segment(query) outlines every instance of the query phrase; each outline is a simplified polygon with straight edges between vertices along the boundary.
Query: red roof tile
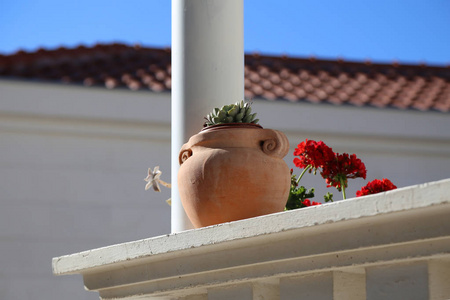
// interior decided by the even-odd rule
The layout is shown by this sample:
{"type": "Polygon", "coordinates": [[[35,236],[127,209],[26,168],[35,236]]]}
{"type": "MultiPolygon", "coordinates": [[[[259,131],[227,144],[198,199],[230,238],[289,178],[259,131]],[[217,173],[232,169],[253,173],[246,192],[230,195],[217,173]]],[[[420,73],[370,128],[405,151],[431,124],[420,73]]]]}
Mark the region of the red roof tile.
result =
{"type": "MultiPolygon", "coordinates": [[[[369,62],[347,62],[340,59],[335,61],[331,60],[310,59],[256,55],[245,55],[245,98],[261,97],[270,100],[285,100],[293,102],[329,103],[336,105],[347,104],[357,106],[391,107],[400,109],[433,110],[444,112],[450,112],[450,68],[420,65],[380,64],[369,62]]],[[[52,81],[64,83],[82,84],[88,86],[103,86],[109,89],[124,87],[133,90],[142,90],[146,89],[156,92],[162,92],[171,90],[171,49],[159,49],[117,44],[106,44],[89,48],[82,46],[73,49],[59,48],[55,50],[40,49],[31,53],[20,51],[11,55],[0,55],[0,78],[13,78],[52,81]]]]}

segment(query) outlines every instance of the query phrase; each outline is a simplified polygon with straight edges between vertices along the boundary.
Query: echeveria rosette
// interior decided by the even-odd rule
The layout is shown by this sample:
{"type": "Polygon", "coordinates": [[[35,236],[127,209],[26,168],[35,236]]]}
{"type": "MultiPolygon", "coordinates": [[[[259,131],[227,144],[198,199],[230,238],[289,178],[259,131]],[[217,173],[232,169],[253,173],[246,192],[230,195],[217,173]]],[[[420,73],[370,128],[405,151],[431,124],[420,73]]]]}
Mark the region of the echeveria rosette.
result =
{"type": "Polygon", "coordinates": [[[361,190],[357,191],[356,194],[357,197],[374,194],[383,192],[395,189],[398,188],[388,179],[385,178],[381,180],[377,179],[369,182],[366,186],[362,187],[361,190]]]}
{"type": "Polygon", "coordinates": [[[256,113],[252,113],[251,107],[251,103],[249,102],[240,101],[230,105],[226,105],[220,108],[216,108],[209,114],[205,118],[206,122],[204,123],[204,127],[206,127],[220,124],[235,123],[249,123],[258,124],[259,120],[260,119],[256,119],[256,113]]]}

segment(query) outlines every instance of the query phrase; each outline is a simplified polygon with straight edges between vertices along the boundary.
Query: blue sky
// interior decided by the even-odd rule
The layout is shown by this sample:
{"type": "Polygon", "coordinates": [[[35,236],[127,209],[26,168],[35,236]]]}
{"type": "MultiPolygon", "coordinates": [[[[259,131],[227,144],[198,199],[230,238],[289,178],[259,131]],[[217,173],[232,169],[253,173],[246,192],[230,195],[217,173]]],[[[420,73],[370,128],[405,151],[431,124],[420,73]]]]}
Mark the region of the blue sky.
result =
{"type": "MultiPolygon", "coordinates": [[[[308,0],[244,0],[245,51],[249,53],[253,52],[278,55],[283,54],[300,57],[314,56],[327,59],[363,60],[368,59],[378,62],[425,63],[433,65],[450,65],[450,0],[368,0],[364,1],[358,0],[308,0]]],[[[171,43],[171,0],[128,1],[82,0],[73,1],[49,0],[0,0],[0,53],[7,54],[22,49],[29,51],[42,47],[50,49],[60,46],[73,47],[82,44],[89,46],[98,43],[122,42],[128,44],[140,43],[145,46],[169,47],[171,43]]]]}

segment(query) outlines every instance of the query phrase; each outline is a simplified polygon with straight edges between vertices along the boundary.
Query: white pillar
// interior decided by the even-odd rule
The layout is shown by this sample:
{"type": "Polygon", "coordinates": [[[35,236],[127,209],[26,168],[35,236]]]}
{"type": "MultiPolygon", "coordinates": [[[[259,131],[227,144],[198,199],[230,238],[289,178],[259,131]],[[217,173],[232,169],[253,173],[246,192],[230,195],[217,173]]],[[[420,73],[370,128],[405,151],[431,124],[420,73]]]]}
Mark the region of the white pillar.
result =
{"type": "Polygon", "coordinates": [[[244,96],[244,61],[243,38],[243,0],[172,0],[172,130],[172,148],[171,161],[172,203],[171,220],[172,232],[177,232],[193,228],[185,213],[179,198],[177,183],[178,163],[178,154],[182,145],[188,141],[189,137],[197,133],[202,129],[203,119],[213,108],[243,100],[244,96]]]}
{"type": "Polygon", "coordinates": [[[333,300],[353,300],[366,299],[366,286],[365,269],[361,268],[355,268],[344,271],[333,271],[333,300]]]}
{"type": "Polygon", "coordinates": [[[432,300],[446,299],[450,299],[450,261],[442,259],[435,259],[428,262],[428,281],[429,299],[432,300]]]}

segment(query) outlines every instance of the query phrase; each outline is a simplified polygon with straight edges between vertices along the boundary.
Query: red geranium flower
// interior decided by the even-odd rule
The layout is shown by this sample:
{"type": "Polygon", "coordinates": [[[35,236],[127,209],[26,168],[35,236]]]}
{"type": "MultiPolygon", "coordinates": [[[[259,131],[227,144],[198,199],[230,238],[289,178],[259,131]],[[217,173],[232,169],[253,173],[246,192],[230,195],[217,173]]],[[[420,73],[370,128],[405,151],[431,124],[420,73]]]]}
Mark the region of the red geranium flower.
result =
{"type": "Polygon", "coordinates": [[[307,170],[310,172],[314,169],[314,174],[319,167],[321,170],[320,174],[326,181],[329,187],[334,186],[340,191],[342,191],[344,199],[346,198],[345,193],[347,186],[348,179],[361,177],[365,179],[367,171],[363,162],[357,158],[355,154],[350,155],[346,153],[342,154],[334,153],[333,150],[321,141],[317,142],[313,140],[307,140],[308,139],[298,145],[293,154],[296,156],[293,161],[296,166],[305,169],[298,178],[296,182],[297,184],[307,170]]]}
{"type": "Polygon", "coordinates": [[[301,168],[305,168],[309,166],[315,169],[321,167],[328,161],[333,159],[335,155],[331,148],[321,141],[317,142],[313,140],[307,140],[307,138],[304,142],[300,143],[294,151],[294,155],[300,158],[294,158],[294,163],[297,167],[301,168]]]}
{"type": "Polygon", "coordinates": [[[376,179],[370,182],[360,190],[356,192],[356,196],[358,197],[366,195],[374,194],[390,190],[396,189],[397,187],[388,179],[381,179],[383,180],[376,179]]]}
{"type": "Polygon", "coordinates": [[[309,199],[305,199],[303,202],[303,205],[306,207],[320,205],[322,204],[319,202],[312,201],[312,203],[309,199]]]}
{"type": "Polygon", "coordinates": [[[323,166],[323,170],[321,173],[322,177],[326,180],[328,187],[335,186],[340,192],[342,189],[342,183],[346,189],[347,187],[348,178],[352,179],[361,177],[365,179],[367,171],[365,166],[363,162],[354,154],[350,155],[346,153],[341,154],[336,154],[336,159],[323,166]]]}

